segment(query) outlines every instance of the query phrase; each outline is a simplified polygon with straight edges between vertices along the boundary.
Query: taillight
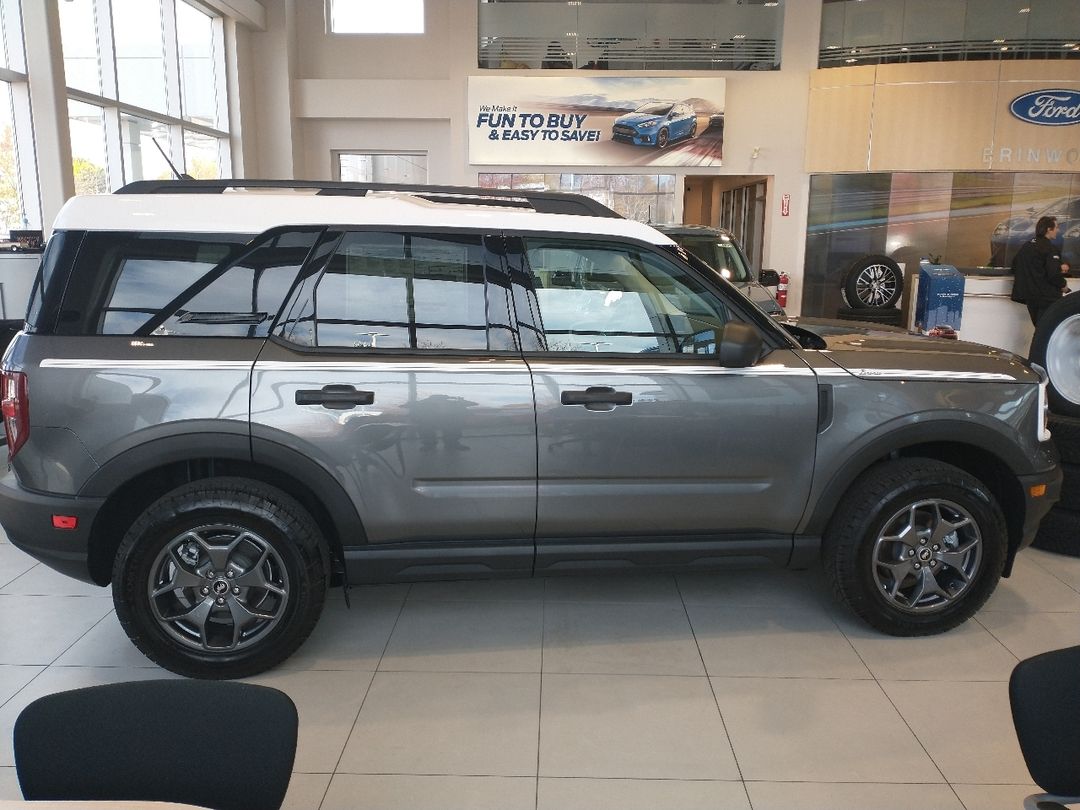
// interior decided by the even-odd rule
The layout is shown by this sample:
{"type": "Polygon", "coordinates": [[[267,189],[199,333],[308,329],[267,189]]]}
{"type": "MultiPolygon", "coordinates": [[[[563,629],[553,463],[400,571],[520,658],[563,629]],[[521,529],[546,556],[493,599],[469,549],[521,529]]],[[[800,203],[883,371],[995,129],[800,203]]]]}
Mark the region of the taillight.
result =
{"type": "Polygon", "coordinates": [[[3,371],[2,376],[2,400],[0,400],[0,409],[2,413],[7,440],[9,459],[13,457],[25,443],[29,433],[29,406],[26,374],[21,372],[3,371]]]}

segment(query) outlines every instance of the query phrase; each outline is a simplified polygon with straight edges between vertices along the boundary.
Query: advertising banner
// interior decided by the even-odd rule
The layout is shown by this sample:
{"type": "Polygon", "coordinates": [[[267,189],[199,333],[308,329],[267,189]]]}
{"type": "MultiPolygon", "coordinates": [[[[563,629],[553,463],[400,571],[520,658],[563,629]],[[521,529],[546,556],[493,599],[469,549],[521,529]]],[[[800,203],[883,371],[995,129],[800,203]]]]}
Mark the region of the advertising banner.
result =
{"type": "Polygon", "coordinates": [[[551,77],[475,76],[469,77],[469,162],[474,165],[641,166],[721,166],[723,153],[725,78],[551,77]]]}

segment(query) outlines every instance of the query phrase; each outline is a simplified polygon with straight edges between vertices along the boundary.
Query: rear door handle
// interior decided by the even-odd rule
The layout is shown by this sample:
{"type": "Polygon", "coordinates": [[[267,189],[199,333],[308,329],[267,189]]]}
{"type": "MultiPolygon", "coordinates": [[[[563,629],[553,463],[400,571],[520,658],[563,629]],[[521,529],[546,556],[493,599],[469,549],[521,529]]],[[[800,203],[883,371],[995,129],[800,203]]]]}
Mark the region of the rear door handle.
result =
{"type": "Polygon", "coordinates": [[[297,405],[321,405],[325,408],[337,410],[345,410],[362,405],[371,405],[374,401],[374,392],[357,390],[353,385],[327,385],[320,389],[305,389],[297,390],[295,394],[295,401],[297,405]]]}
{"type": "Polygon", "coordinates": [[[619,391],[609,387],[590,387],[583,391],[574,391],[570,390],[561,392],[561,405],[583,405],[589,410],[596,410],[600,411],[611,410],[616,406],[627,406],[632,404],[632,393],[619,391]]]}

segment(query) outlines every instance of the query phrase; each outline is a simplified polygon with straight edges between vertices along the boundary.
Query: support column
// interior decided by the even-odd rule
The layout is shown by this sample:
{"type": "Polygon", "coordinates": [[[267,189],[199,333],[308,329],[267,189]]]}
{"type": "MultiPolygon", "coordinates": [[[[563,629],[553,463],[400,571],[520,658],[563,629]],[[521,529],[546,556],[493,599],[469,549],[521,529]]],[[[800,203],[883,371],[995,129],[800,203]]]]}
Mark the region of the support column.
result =
{"type": "Polygon", "coordinates": [[[61,32],[58,5],[54,2],[23,2],[23,21],[25,42],[32,44],[26,50],[27,75],[37,154],[37,170],[44,229],[47,235],[60,208],[75,193],[71,153],[64,66],[61,45],[61,32]]]}

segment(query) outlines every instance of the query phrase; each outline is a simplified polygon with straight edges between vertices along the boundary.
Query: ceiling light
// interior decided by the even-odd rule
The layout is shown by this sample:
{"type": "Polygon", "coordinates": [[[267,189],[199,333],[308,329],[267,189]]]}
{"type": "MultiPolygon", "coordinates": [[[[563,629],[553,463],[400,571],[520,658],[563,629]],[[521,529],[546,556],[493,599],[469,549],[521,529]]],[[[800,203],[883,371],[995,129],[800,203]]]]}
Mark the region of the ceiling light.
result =
{"type": "Polygon", "coordinates": [[[848,58],[844,60],[847,63],[853,63],[857,62],[857,58],[848,58]]]}
{"type": "MultiPolygon", "coordinates": [[[[841,46],[837,45],[830,45],[826,46],[827,51],[828,50],[835,50],[840,49],[841,46]]],[[[1063,47],[1069,47],[1071,46],[1067,45],[1063,47]]]]}
{"type": "Polygon", "coordinates": [[[998,39],[994,39],[992,42],[995,44],[1002,44],[1006,41],[1003,37],[998,39]]]}
{"type": "Polygon", "coordinates": [[[1023,7],[1018,10],[1018,13],[1022,14],[1026,13],[1030,13],[1031,9],[1030,7],[1023,7]]]}
{"type": "Polygon", "coordinates": [[[765,7],[775,7],[779,5],[779,0],[768,0],[764,4],[765,7]]]}
{"type": "Polygon", "coordinates": [[[1007,51],[1009,50],[1008,46],[1003,46],[999,49],[1002,51],[1007,51]]]}
{"type": "Polygon", "coordinates": [[[1077,47],[1077,43],[1064,43],[1061,47],[1068,48],[1073,48],[1077,47]]]}
{"type": "Polygon", "coordinates": [[[732,39],[737,40],[742,40],[746,39],[746,35],[744,34],[735,34],[737,35],[733,35],[732,39]]]}
{"type": "Polygon", "coordinates": [[[900,49],[903,52],[908,52],[909,50],[909,48],[905,46],[900,49]]]}

